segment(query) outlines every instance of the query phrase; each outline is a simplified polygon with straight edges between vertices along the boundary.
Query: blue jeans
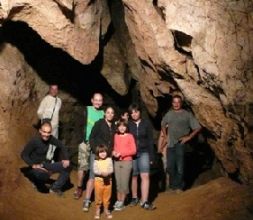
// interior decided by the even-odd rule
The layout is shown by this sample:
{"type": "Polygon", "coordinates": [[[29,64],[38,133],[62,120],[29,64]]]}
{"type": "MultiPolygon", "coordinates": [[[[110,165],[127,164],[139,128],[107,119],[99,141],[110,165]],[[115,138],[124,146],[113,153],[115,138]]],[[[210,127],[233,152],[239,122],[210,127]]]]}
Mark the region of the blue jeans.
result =
{"type": "MultiPolygon", "coordinates": [[[[60,174],[57,180],[53,183],[52,188],[55,189],[61,189],[63,186],[67,181],[69,177],[70,170],[69,168],[65,168],[63,167],[61,162],[58,162],[54,163],[44,163],[44,168],[50,172],[55,173],[60,173],[60,174]]],[[[32,174],[33,182],[36,184],[40,184],[41,182],[45,182],[50,178],[50,174],[48,172],[38,169],[32,169],[30,172],[31,176],[32,174]]]]}
{"type": "Polygon", "coordinates": [[[150,171],[150,160],[149,153],[145,152],[141,153],[138,153],[136,157],[133,161],[133,176],[138,176],[139,173],[149,173],[150,171]]]}
{"type": "Polygon", "coordinates": [[[169,175],[170,183],[170,188],[174,190],[177,189],[183,189],[184,183],[183,179],[184,171],[184,150],[185,146],[184,144],[177,143],[174,147],[170,148],[167,148],[167,171],[169,175]]]}

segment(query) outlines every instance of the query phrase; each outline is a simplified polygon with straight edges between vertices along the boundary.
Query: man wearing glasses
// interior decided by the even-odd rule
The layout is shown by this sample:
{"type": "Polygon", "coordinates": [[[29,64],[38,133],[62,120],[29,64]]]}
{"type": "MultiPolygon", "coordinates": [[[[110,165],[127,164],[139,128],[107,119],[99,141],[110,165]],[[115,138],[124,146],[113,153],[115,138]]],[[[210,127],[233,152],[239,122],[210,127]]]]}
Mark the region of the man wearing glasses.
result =
{"type": "Polygon", "coordinates": [[[21,154],[22,159],[29,165],[30,169],[28,172],[28,177],[34,184],[38,188],[44,185],[45,187],[45,183],[49,180],[51,174],[56,173],[60,174],[58,178],[51,186],[49,190],[50,193],[54,193],[58,195],[63,195],[61,190],[64,185],[69,177],[69,171],[70,162],[68,156],[67,148],[57,139],[51,135],[52,131],[52,127],[50,122],[43,122],[39,130],[39,136],[32,139],[26,144],[22,153],[21,154]],[[48,160],[46,156],[48,151],[49,145],[53,145],[58,148],[62,151],[62,157],[63,159],[59,162],[55,162],[48,160]]]}

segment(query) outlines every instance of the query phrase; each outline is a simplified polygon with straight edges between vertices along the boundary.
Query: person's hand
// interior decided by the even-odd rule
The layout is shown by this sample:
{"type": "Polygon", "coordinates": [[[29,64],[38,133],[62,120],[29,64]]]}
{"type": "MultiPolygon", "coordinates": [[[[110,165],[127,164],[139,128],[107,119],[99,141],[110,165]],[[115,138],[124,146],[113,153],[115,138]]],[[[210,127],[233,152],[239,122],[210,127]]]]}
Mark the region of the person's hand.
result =
{"type": "Polygon", "coordinates": [[[33,164],[32,167],[34,169],[38,169],[42,170],[46,172],[48,172],[45,168],[44,169],[42,164],[33,164]]]}
{"type": "Polygon", "coordinates": [[[181,144],[184,144],[192,139],[191,138],[188,134],[187,136],[184,136],[179,139],[179,140],[181,144]]]}
{"type": "Polygon", "coordinates": [[[69,167],[70,163],[70,161],[68,160],[62,160],[62,164],[64,168],[65,168],[69,167]]]}
{"type": "Polygon", "coordinates": [[[113,151],[113,156],[117,158],[118,158],[122,155],[121,154],[115,151],[113,151]]]}
{"type": "Polygon", "coordinates": [[[106,177],[108,176],[108,173],[104,172],[101,172],[101,176],[106,177]]]}

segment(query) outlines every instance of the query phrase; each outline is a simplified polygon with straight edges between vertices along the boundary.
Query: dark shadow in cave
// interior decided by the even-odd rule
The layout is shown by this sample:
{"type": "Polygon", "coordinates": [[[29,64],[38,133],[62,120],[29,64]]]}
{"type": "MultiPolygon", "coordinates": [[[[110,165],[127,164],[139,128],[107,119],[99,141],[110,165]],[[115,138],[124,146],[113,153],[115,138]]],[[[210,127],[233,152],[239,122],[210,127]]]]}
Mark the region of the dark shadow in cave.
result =
{"type": "MultiPolygon", "coordinates": [[[[18,48],[23,54],[27,63],[30,65],[47,84],[57,83],[62,90],[70,94],[83,104],[87,106],[90,102],[90,98],[93,93],[97,91],[109,95],[119,107],[127,107],[126,105],[131,102],[131,94],[125,96],[121,96],[115,92],[107,82],[105,78],[101,75],[100,71],[102,67],[103,57],[102,51],[100,52],[92,63],[88,65],[83,65],[61,49],[53,47],[46,42],[33,30],[24,22],[17,22],[7,21],[1,29],[1,43],[6,42],[10,43],[18,48]]],[[[108,105],[112,103],[104,103],[108,105]]]]}

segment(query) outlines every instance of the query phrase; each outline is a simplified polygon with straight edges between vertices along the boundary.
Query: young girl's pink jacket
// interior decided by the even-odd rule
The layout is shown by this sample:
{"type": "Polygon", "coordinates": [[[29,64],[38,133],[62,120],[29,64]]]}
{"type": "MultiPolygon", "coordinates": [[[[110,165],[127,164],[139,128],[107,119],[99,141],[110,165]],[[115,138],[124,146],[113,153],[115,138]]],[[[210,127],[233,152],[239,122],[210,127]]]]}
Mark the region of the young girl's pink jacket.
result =
{"type": "Polygon", "coordinates": [[[129,133],[125,133],[124,135],[119,134],[115,134],[114,139],[114,151],[121,154],[121,157],[118,159],[121,160],[128,161],[132,160],[132,158],[136,153],[136,144],[133,135],[129,133]]]}

